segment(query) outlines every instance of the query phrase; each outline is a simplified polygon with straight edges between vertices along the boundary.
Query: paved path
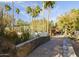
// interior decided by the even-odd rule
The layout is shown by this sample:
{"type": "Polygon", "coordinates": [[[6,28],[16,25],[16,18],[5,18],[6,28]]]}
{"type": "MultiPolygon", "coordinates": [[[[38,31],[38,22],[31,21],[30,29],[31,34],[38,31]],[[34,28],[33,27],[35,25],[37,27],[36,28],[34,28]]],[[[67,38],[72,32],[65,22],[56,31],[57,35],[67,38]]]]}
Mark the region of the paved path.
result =
{"type": "Polygon", "coordinates": [[[63,47],[62,45],[63,54],[62,52],[63,57],[76,57],[76,55],[71,43],[72,41],[67,38],[63,40],[63,47]]]}
{"type": "MultiPolygon", "coordinates": [[[[63,52],[65,51],[63,50],[63,39],[65,39],[65,38],[56,38],[56,37],[51,39],[51,40],[46,43],[38,47],[38,48],[35,49],[28,57],[62,57],[63,56],[63,52]]],[[[71,56],[74,56],[75,55],[74,52],[72,53],[73,49],[71,45],[69,45],[70,46],[68,52],[71,51],[71,54],[70,55],[67,55],[69,57],[71,55],[71,56]],[[72,54],[72,55],[71,55],[72,54]]],[[[69,43],[71,42],[69,41],[69,43]]]]}

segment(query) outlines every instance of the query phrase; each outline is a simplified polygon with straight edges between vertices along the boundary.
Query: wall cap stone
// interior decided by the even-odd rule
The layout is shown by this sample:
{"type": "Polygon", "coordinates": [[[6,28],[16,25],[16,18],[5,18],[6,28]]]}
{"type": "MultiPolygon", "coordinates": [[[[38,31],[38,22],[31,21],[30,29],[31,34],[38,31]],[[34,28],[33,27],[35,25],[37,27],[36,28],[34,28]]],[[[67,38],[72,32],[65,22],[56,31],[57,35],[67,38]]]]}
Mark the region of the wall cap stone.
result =
{"type": "Polygon", "coordinates": [[[33,42],[31,41],[38,39],[36,38],[44,37],[48,37],[46,36],[41,36],[39,37],[33,38],[29,40],[24,42],[17,45],[16,44],[16,49],[24,45],[30,43],[28,42],[33,42]]]}

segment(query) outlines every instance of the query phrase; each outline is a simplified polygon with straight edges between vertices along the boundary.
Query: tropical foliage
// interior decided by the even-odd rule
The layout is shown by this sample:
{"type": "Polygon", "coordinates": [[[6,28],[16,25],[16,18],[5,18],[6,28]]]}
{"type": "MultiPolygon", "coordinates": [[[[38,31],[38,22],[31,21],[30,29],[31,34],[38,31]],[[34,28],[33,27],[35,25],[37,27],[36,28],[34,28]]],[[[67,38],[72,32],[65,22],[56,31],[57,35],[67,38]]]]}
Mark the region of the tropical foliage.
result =
{"type": "Polygon", "coordinates": [[[26,9],[27,14],[28,13],[32,12],[32,9],[29,5],[26,9]]]}
{"type": "MultiPolygon", "coordinates": [[[[73,33],[75,30],[79,30],[79,25],[78,27],[79,23],[79,9],[72,9],[69,13],[65,13],[65,14],[58,17],[58,20],[56,24],[58,25],[54,26],[54,23],[52,22],[49,23],[51,24],[47,23],[47,27],[45,28],[50,29],[48,28],[53,27],[51,28],[56,27],[60,29],[58,30],[62,30],[60,31],[68,35],[73,34],[73,33]],[[48,26],[50,25],[50,27],[48,26]]],[[[38,16],[39,14],[43,9],[41,9],[39,5],[37,5],[34,7],[28,6],[25,11],[32,17],[32,19],[38,16]]],[[[55,1],[43,1],[43,5],[44,4],[43,8],[48,10],[48,20],[50,20],[50,17],[51,9],[54,8],[55,4],[56,4],[55,1]]],[[[3,20],[3,24],[5,27],[11,25],[11,20],[10,16],[4,16],[3,20]],[[7,17],[9,18],[6,18],[7,17]]],[[[27,25],[26,23],[25,21],[24,23],[24,21],[20,19],[16,21],[17,25],[19,26],[24,25],[22,26],[27,25]]],[[[11,5],[10,7],[7,3],[5,6],[5,9],[7,12],[11,10],[12,9],[14,8],[11,8],[11,5]]],[[[18,15],[20,13],[20,9],[19,8],[15,8],[17,9],[15,10],[18,15]]],[[[26,35],[23,31],[23,36],[27,37],[26,36],[26,35]]],[[[14,34],[13,33],[14,37],[16,36],[18,35],[14,34]]],[[[26,39],[22,37],[20,37],[23,39],[26,39]]],[[[10,35],[12,33],[11,31],[10,35]]],[[[2,22],[1,21],[1,23],[2,23],[2,22]]],[[[15,30],[15,32],[16,32],[16,31],[15,30]]],[[[28,35],[28,34],[27,33],[27,35],[28,35]]],[[[14,39],[15,39],[16,38],[14,38],[14,39]]]]}
{"type": "MultiPolygon", "coordinates": [[[[13,10],[13,13],[12,12],[13,16],[12,17],[13,17],[12,22],[13,25],[14,25],[15,19],[14,19],[14,2],[12,2],[13,5],[12,6],[12,7],[7,4],[5,4],[5,10],[7,11],[7,18],[9,14],[8,13],[11,10],[13,10]],[[12,8],[13,7],[13,8],[12,8]]],[[[16,8],[16,12],[18,14],[20,13],[20,9],[19,8],[16,8]]]]}
{"type": "Polygon", "coordinates": [[[60,28],[63,32],[67,32],[65,33],[67,34],[71,33],[72,35],[75,30],[79,30],[79,25],[78,27],[79,23],[78,24],[79,20],[79,10],[77,9],[73,9],[68,13],[66,13],[66,14],[59,17],[58,16],[58,20],[57,24],[58,28],[60,28]]]}
{"type": "Polygon", "coordinates": [[[41,10],[39,6],[38,5],[34,8],[28,6],[26,9],[26,12],[32,16],[33,17],[39,16],[37,15],[39,14],[41,10]]]}
{"type": "Polygon", "coordinates": [[[19,35],[18,34],[15,30],[11,30],[6,33],[5,34],[5,38],[6,38],[14,44],[18,44],[23,42],[29,40],[30,34],[28,31],[24,32],[20,32],[23,34],[19,35]]]}
{"type": "Polygon", "coordinates": [[[16,12],[18,15],[20,12],[20,11],[17,7],[16,12]]]}
{"type": "Polygon", "coordinates": [[[44,8],[53,8],[55,4],[55,1],[44,1],[44,8]]]}
{"type": "Polygon", "coordinates": [[[5,7],[6,12],[7,11],[11,10],[11,7],[10,6],[6,4],[5,7]]]}
{"type": "Polygon", "coordinates": [[[71,13],[73,20],[74,18],[75,25],[75,29],[78,30],[79,30],[79,25],[78,27],[79,23],[79,9],[72,9],[71,11],[72,15],[71,13]]]}
{"type": "MultiPolygon", "coordinates": [[[[48,9],[48,20],[50,20],[49,16],[51,12],[51,8],[53,8],[55,4],[55,1],[44,1],[43,4],[44,6],[43,7],[44,9],[48,9]]],[[[48,22],[47,25],[47,31],[48,33],[49,24],[48,22]]]]}

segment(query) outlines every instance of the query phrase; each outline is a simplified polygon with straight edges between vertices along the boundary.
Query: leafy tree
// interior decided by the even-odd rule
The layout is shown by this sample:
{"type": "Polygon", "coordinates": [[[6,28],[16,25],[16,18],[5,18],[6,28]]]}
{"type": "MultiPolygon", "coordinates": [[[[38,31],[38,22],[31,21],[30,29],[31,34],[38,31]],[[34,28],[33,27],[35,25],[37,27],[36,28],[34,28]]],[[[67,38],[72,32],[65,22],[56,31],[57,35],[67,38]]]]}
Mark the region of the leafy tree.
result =
{"type": "Polygon", "coordinates": [[[72,9],[71,12],[73,20],[74,18],[75,25],[75,29],[78,30],[79,30],[79,9],[72,9]]]}
{"type": "Polygon", "coordinates": [[[59,28],[65,32],[65,34],[69,34],[71,31],[72,33],[74,28],[75,30],[75,26],[73,20],[72,22],[69,16],[70,15],[63,15],[65,16],[61,16],[60,19],[57,24],[59,28]]]}
{"type": "Polygon", "coordinates": [[[59,28],[64,31],[67,35],[72,34],[74,31],[79,29],[79,22],[78,24],[79,20],[79,9],[73,9],[68,13],[66,13],[66,14],[59,17],[58,16],[58,20],[57,24],[58,28],[59,28]]]}

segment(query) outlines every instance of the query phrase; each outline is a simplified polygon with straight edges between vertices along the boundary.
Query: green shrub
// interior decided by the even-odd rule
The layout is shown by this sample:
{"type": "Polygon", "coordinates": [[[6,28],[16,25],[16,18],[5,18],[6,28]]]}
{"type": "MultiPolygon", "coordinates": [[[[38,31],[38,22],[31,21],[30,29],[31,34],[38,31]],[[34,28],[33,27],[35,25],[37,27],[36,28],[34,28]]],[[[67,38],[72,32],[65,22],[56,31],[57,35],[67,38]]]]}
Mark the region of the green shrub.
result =
{"type": "Polygon", "coordinates": [[[21,35],[22,41],[24,41],[28,40],[30,36],[29,32],[23,32],[22,37],[21,35]]]}
{"type": "Polygon", "coordinates": [[[6,38],[15,44],[16,44],[16,40],[18,40],[18,36],[16,31],[12,30],[12,31],[6,33],[5,36],[6,38]]]}
{"type": "Polygon", "coordinates": [[[79,40],[79,35],[75,38],[78,40],[79,40]]]}
{"type": "Polygon", "coordinates": [[[13,43],[17,45],[18,44],[28,40],[30,36],[30,33],[26,31],[27,32],[22,32],[21,36],[20,34],[19,36],[15,30],[12,30],[8,32],[5,34],[5,37],[13,43]]]}

